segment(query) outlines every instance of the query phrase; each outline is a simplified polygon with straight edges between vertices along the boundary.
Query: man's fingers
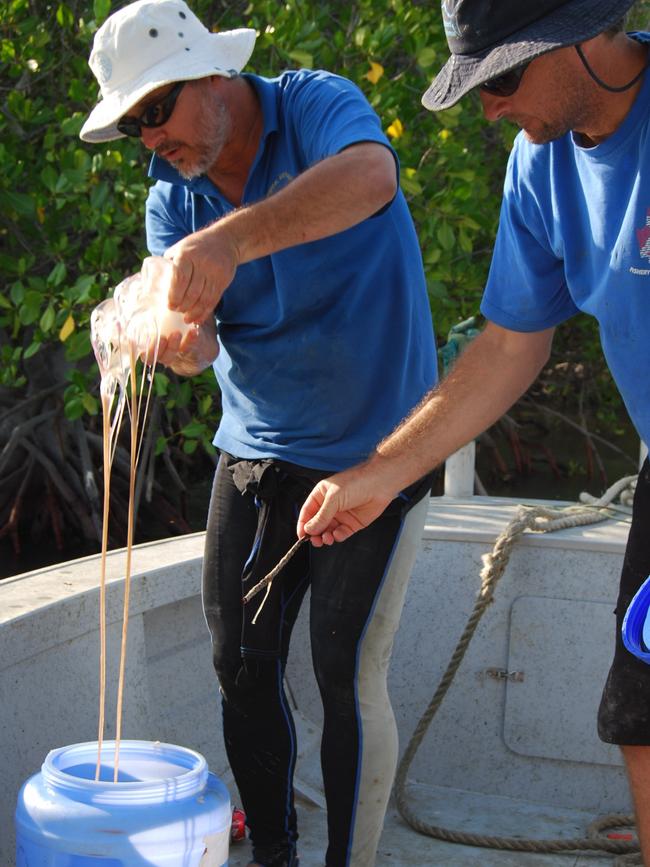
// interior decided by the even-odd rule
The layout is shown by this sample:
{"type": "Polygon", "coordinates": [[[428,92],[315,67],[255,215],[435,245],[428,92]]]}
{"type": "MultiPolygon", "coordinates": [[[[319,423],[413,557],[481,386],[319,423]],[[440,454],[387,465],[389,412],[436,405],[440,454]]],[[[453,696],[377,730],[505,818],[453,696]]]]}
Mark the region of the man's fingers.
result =
{"type": "MultiPolygon", "coordinates": [[[[339,509],[338,496],[328,489],[323,498],[321,492],[314,491],[304,505],[300,515],[300,519],[305,532],[310,535],[323,535],[325,531],[329,531],[333,520],[339,509]]],[[[326,544],[331,544],[331,541],[324,540],[326,544]]]]}
{"type": "Polygon", "coordinates": [[[215,308],[212,299],[215,296],[213,290],[204,283],[201,293],[189,309],[185,311],[185,323],[193,322],[198,323],[202,323],[209,318],[215,308]]]}
{"type": "Polygon", "coordinates": [[[326,492],[325,482],[321,481],[316,486],[311,492],[303,504],[299,514],[298,523],[298,532],[299,536],[305,535],[308,531],[306,527],[307,522],[312,522],[319,512],[325,498],[326,492]]]}
{"type": "Polygon", "coordinates": [[[191,328],[184,332],[181,338],[178,351],[186,353],[192,348],[199,338],[199,332],[198,328],[191,328]]]}
{"type": "Polygon", "coordinates": [[[186,306],[186,299],[189,295],[192,299],[199,296],[203,286],[203,281],[199,280],[199,287],[193,285],[195,278],[193,262],[190,258],[181,258],[179,259],[173,259],[174,271],[170,284],[168,299],[168,307],[172,310],[179,310],[184,313],[186,306]]]}

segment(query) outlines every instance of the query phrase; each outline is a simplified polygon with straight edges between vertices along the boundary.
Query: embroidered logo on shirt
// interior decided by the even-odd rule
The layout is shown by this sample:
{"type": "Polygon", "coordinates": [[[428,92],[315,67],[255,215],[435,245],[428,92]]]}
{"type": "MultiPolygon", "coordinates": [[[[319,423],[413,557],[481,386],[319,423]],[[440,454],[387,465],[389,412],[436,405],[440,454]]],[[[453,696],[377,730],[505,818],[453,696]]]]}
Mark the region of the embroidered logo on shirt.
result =
{"type": "Polygon", "coordinates": [[[645,225],[643,228],[636,230],[637,238],[640,250],[640,256],[643,258],[650,259],[650,207],[647,211],[645,225]]]}
{"type": "MultiPolygon", "coordinates": [[[[650,208],[648,208],[646,213],[645,224],[642,228],[636,229],[636,233],[639,250],[639,254],[642,259],[650,260],[650,208]]],[[[650,276],[650,269],[631,266],[628,272],[640,276],[650,276]]]]}
{"type": "Polygon", "coordinates": [[[270,195],[275,192],[284,187],[293,180],[293,175],[285,171],[276,177],[271,184],[268,189],[267,195],[270,195]]]}

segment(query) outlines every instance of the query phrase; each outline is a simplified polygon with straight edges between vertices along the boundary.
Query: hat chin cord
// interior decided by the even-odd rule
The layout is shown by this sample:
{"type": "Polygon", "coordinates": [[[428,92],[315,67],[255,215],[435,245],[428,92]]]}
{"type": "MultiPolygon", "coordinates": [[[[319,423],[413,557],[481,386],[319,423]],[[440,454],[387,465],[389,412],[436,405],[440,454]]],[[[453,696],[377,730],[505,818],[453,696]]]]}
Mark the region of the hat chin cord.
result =
{"type": "Polygon", "coordinates": [[[590,66],[584,54],[580,45],[576,43],[575,48],[578,55],[589,76],[593,79],[598,86],[611,93],[621,93],[626,91],[633,87],[641,78],[650,64],[650,56],[644,65],[637,75],[629,82],[622,86],[616,87],[608,85],[600,79],[590,66]]]}

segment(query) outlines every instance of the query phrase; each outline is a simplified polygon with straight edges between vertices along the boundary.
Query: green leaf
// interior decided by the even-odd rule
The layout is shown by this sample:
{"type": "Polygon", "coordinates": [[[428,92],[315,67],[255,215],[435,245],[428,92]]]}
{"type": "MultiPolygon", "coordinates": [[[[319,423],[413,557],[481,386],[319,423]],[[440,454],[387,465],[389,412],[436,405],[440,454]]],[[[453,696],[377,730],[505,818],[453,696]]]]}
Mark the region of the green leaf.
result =
{"type": "Polygon", "coordinates": [[[190,440],[186,440],[183,444],[182,448],[184,453],[190,455],[194,453],[199,445],[199,441],[196,439],[192,439],[190,440]]]}
{"type": "Polygon", "coordinates": [[[22,282],[17,281],[12,284],[10,291],[10,297],[14,304],[15,305],[19,305],[23,300],[25,296],[25,288],[22,282]]]}
{"type": "Polygon", "coordinates": [[[417,61],[420,66],[424,68],[427,68],[434,64],[437,58],[437,53],[435,49],[431,47],[426,47],[417,54],[417,61]]]}
{"type": "Polygon", "coordinates": [[[72,12],[68,6],[62,3],[57,7],[56,18],[59,25],[64,28],[71,28],[74,24],[74,17],[72,12]]]}
{"type": "Polygon", "coordinates": [[[20,322],[24,325],[30,325],[38,319],[41,313],[44,298],[41,293],[33,291],[29,291],[25,293],[23,302],[19,310],[19,316],[20,322]]]}
{"type": "Polygon", "coordinates": [[[288,52],[288,56],[293,60],[301,67],[309,69],[312,69],[314,65],[314,60],[312,54],[296,48],[295,50],[288,52]]]}
{"type": "Polygon", "coordinates": [[[43,183],[51,193],[54,191],[58,177],[57,173],[52,165],[48,164],[43,169],[40,176],[43,183]]]}
{"type": "Polygon", "coordinates": [[[211,395],[204,395],[199,402],[199,407],[200,411],[204,416],[208,413],[212,407],[213,403],[213,399],[211,395]]]}
{"type": "Polygon", "coordinates": [[[74,301],[79,304],[84,303],[91,299],[92,295],[92,291],[96,285],[96,275],[81,275],[76,281],[72,288],[74,301]]]}
{"type": "Polygon", "coordinates": [[[471,253],[473,249],[472,241],[468,234],[462,229],[458,232],[458,239],[459,245],[462,251],[467,253],[471,253]]]}
{"type": "Polygon", "coordinates": [[[427,285],[428,291],[431,297],[435,299],[446,299],[448,296],[448,292],[447,288],[443,282],[438,280],[430,280],[427,285]]]}
{"type": "Polygon", "coordinates": [[[159,456],[165,452],[167,448],[167,439],[163,436],[159,436],[156,441],[154,451],[155,456],[159,456]]]}
{"type": "Polygon", "coordinates": [[[155,372],[153,384],[155,394],[160,397],[165,396],[168,392],[170,380],[168,376],[161,372],[155,372]]]}
{"type": "Polygon", "coordinates": [[[94,0],[93,7],[94,16],[98,23],[102,23],[109,13],[111,8],[111,0],[94,0]]]}
{"type": "Polygon", "coordinates": [[[48,275],[47,282],[55,287],[60,285],[66,277],[67,270],[66,265],[62,262],[57,262],[48,275]]]}
{"type": "Polygon", "coordinates": [[[90,354],[91,350],[89,332],[88,328],[78,331],[68,338],[65,343],[66,354],[66,358],[71,361],[76,361],[90,354]]]}
{"type": "Polygon", "coordinates": [[[441,224],[436,234],[438,241],[443,249],[447,251],[452,250],[455,244],[455,234],[453,228],[446,222],[441,224]]]}
{"type": "Polygon", "coordinates": [[[80,418],[84,415],[85,411],[82,399],[78,397],[75,397],[64,404],[64,415],[70,420],[75,420],[80,418]]]}
{"type": "Polygon", "coordinates": [[[50,303],[46,309],[40,319],[39,324],[40,329],[45,332],[49,331],[53,326],[56,318],[54,308],[50,303]]]}
{"type": "Polygon", "coordinates": [[[21,217],[26,217],[33,218],[36,212],[34,199],[29,195],[3,189],[0,189],[0,207],[2,210],[15,212],[21,217]]]}
{"type": "Polygon", "coordinates": [[[408,177],[406,174],[402,173],[400,177],[400,185],[403,191],[406,195],[415,196],[422,194],[423,190],[421,184],[413,177],[408,177]]]}
{"type": "Polygon", "coordinates": [[[26,359],[30,358],[38,352],[42,348],[42,343],[36,341],[31,343],[29,347],[27,348],[23,354],[23,358],[26,359]]]}
{"type": "Polygon", "coordinates": [[[84,408],[88,414],[93,416],[98,414],[99,409],[99,405],[97,400],[90,394],[86,392],[82,397],[82,403],[84,408]]]}
{"type": "Polygon", "coordinates": [[[79,113],[61,120],[61,131],[63,135],[77,138],[85,120],[84,116],[79,113]]]}
{"type": "Polygon", "coordinates": [[[193,421],[187,425],[182,428],[180,432],[184,436],[194,438],[202,435],[205,431],[205,425],[201,422],[197,421],[193,421]]]}

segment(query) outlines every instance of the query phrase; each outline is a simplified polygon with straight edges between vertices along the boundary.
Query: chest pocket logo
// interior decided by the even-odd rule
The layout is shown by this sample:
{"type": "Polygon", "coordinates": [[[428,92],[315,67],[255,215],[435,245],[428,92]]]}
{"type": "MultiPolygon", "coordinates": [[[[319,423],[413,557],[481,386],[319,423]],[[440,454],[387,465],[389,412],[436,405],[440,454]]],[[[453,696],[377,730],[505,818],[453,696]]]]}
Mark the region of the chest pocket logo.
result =
{"type": "Polygon", "coordinates": [[[641,258],[650,259],[650,208],[648,208],[644,227],[636,230],[637,239],[639,246],[640,254],[641,258]]]}
{"type": "Polygon", "coordinates": [[[293,180],[294,176],[288,172],[283,172],[275,178],[269,187],[266,195],[271,195],[289,184],[293,180]]]}

